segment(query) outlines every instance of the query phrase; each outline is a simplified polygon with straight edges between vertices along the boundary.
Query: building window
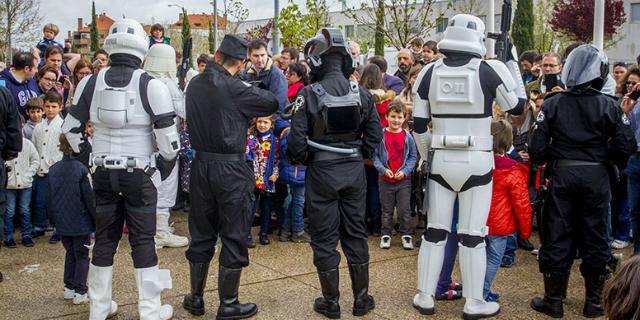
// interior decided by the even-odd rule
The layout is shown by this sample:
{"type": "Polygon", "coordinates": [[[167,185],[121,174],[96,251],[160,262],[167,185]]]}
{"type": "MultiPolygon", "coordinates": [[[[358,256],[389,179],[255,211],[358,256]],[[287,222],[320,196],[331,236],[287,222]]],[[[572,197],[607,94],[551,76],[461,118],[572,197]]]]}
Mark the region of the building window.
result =
{"type": "Polygon", "coordinates": [[[448,18],[444,18],[444,17],[442,18],[438,18],[436,22],[436,32],[439,33],[444,32],[448,24],[448,18]]]}
{"type": "Polygon", "coordinates": [[[345,34],[347,38],[353,38],[355,35],[354,30],[354,26],[352,25],[345,25],[345,34]]]}
{"type": "Polygon", "coordinates": [[[640,3],[632,3],[630,4],[631,8],[631,16],[630,23],[640,23],[640,3]]]}

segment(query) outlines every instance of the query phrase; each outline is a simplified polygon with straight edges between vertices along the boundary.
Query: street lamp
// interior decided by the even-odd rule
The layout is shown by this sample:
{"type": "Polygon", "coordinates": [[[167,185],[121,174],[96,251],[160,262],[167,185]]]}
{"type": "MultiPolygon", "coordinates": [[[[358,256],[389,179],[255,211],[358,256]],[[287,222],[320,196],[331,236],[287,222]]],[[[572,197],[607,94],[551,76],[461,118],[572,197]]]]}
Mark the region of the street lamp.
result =
{"type": "MultiPolygon", "coordinates": [[[[213,6],[213,10],[214,38],[214,46],[213,44],[214,53],[217,49],[218,37],[218,19],[217,4],[217,0],[213,0],[213,1],[209,3],[213,6]]],[[[225,21],[226,25],[227,21],[225,21]]]]}

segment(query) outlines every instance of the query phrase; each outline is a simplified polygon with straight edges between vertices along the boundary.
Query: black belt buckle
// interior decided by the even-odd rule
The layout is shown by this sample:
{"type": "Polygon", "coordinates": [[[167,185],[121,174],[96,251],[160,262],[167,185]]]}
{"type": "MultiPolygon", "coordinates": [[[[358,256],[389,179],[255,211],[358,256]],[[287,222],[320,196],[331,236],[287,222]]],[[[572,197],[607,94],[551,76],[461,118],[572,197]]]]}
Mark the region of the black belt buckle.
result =
{"type": "Polygon", "coordinates": [[[155,174],[156,170],[157,169],[148,165],[143,169],[143,171],[144,173],[150,177],[151,177],[155,174]]]}

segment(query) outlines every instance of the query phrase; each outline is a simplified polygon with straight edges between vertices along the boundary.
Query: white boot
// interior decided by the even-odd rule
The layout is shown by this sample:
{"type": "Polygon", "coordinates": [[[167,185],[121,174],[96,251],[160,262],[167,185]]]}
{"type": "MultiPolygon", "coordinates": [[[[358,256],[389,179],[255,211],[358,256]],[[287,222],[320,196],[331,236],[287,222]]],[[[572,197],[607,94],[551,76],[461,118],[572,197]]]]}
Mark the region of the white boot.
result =
{"type": "Polygon", "coordinates": [[[497,315],[500,310],[499,304],[495,302],[486,302],[483,298],[483,288],[486,269],[486,249],[483,241],[481,244],[474,248],[470,248],[459,244],[459,258],[461,273],[464,285],[463,290],[463,295],[466,299],[462,318],[470,320],[491,317],[497,315]]]}
{"type": "Polygon", "coordinates": [[[442,241],[435,243],[426,241],[424,237],[422,237],[418,260],[418,293],[414,296],[413,303],[414,307],[423,315],[432,315],[435,311],[435,306],[434,297],[440,273],[443,263],[445,250],[446,238],[442,241]]]}
{"type": "Polygon", "coordinates": [[[157,265],[147,268],[135,269],[135,278],[139,294],[138,311],[139,309],[140,320],[167,320],[172,318],[173,310],[171,305],[161,305],[161,291],[166,288],[171,288],[171,278],[168,270],[160,270],[157,265]]]}
{"type": "Polygon", "coordinates": [[[174,248],[187,246],[189,242],[188,238],[186,237],[173,234],[173,228],[169,224],[169,213],[167,208],[167,212],[162,211],[158,211],[156,216],[157,218],[156,225],[157,225],[155,238],[156,248],[169,247],[174,248]]]}
{"type": "Polygon", "coordinates": [[[112,281],[113,267],[100,267],[90,264],[89,273],[89,279],[88,291],[90,302],[90,320],[103,320],[113,316],[117,313],[118,307],[116,303],[112,299],[112,281]]]}

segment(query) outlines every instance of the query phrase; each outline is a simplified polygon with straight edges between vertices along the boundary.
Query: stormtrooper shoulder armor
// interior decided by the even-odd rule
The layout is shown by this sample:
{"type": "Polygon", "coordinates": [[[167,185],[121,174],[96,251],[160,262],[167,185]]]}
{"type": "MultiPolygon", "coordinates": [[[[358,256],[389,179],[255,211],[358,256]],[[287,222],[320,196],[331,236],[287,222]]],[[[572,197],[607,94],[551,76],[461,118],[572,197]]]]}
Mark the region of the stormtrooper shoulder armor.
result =
{"type": "Polygon", "coordinates": [[[168,87],[161,81],[157,79],[153,79],[149,81],[147,88],[147,96],[149,103],[150,111],[154,114],[150,115],[155,118],[158,116],[168,114],[174,112],[171,93],[168,87]]]}
{"type": "Polygon", "coordinates": [[[495,72],[502,82],[496,89],[496,101],[502,111],[507,111],[516,107],[519,102],[519,98],[524,98],[524,94],[520,97],[518,84],[514,79],[512,73],[503,62],[496,60],[486,60],[485,62],[495,72]]]}

